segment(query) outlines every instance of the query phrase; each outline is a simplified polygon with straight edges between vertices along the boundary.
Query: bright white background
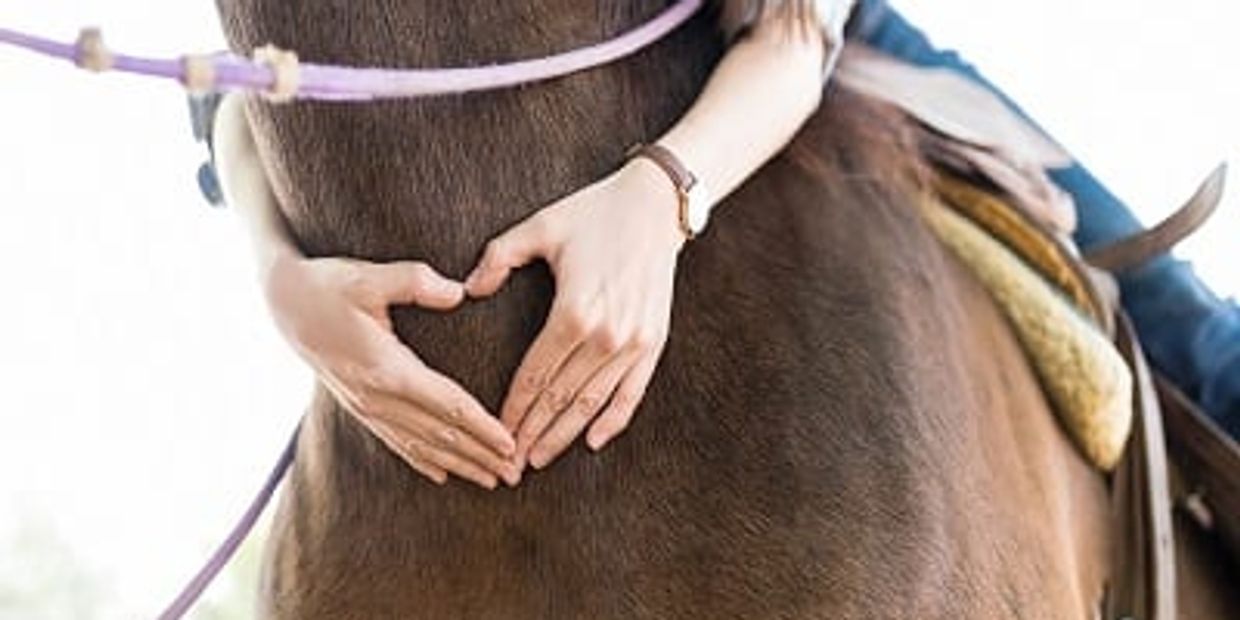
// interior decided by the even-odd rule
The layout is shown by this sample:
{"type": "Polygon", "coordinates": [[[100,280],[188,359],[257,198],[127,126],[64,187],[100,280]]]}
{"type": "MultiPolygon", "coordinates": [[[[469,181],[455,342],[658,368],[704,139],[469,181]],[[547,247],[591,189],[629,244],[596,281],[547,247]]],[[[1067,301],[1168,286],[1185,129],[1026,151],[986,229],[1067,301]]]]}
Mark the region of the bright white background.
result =
{"type": "MultiPolygon", "coordinates": [[[[172,85],[118,76],[95,77],[18,52],[0,49],[0,439],[0,619],[149,617],[173,593],[242,510],[305,404],[310,378],[272,329],[253,281],[248,250],[234,213],[209,209],[198,197],[193,174],[204,153],[190,138],[183,95],[172,85]]],[[[1084,160],[1149,222],[1184,199],[1208,170],[1222,158],[1240,166],[1240,39],[1235,35],[1236,4],[1222,0],[1139,1],[1129,0],[1039,0],[1035,1],[899,0],[895,2],[938,43],[960,49],[1084,160]]],[[[222,47],[212,2],[10,0],[0,5],[0,24],[71,39],[81,24],[102,24],[112,45],[132,52],[167,54],[222,47]]],[[[1240,292],[1240,181],[1235,175],[1222,214],[1184,252],[1220,293],[1240,292]]],[[[214,592],[217,606],[198,617],[237,617],[235,585],[251,578],[243,571],[214,592]]]]}

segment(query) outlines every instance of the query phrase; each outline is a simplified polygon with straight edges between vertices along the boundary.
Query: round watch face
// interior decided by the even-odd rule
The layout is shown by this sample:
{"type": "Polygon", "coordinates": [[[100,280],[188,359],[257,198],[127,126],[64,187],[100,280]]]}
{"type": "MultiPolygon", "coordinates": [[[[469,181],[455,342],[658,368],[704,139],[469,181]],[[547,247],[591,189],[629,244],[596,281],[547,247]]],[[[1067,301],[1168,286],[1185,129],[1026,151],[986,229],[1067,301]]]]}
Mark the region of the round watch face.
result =
{"type": "Polygon", "coordinates": [[[710,208],[708,195],[702,183],[699,181],[694,183],[687,193],[688,202],[687,209],[687,224],[694,234],[700,234],[705,228],[708,221],[710,208]]]}

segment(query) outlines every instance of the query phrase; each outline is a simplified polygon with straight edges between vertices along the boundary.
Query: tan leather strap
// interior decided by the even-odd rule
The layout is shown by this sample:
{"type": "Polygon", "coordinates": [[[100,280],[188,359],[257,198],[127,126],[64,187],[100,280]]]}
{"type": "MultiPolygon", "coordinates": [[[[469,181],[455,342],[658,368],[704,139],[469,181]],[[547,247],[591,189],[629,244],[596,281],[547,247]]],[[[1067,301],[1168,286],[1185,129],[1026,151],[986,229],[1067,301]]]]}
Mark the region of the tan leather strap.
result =
{"type": "Polygon", "coordinates": [[[1225,163],[1219,165],[1200,186],[1186,204],[1156,226],[1105,246],[1085,253],[1086,260],[1095,266],[1114,273],[1121,273],[1136,267],[1161,254],[1168,252],[1179,242],[1190,235],[1206,222],[1215,211],[1221,199],[1225,182],[1227,167],[1225,163]]]}
{"type": "Polygon", "coordinates": [[[1112,497],[1117,523],[1113,582],[1107,601],[1107,618],[1135,618],[1141,620],[1177,620],[1176,580],[1172,515],[1164,432],[1153,379],[1129,319],[1121,313],[1116,318],[1116,344],[1133,370],[1135,417],[1127,451],[1112,480],[1112,497]]]}
{"type": "Polygon", "coordinates": [[[1223,547],[1236,562],[1240,564],[1240,445],[1218,427],[1188,398],[1163,377],[1156,377],[1156,384],[1161,397],[1166,425],[1169,456],[1180,473],[1180,488],[1176,489],[1175,502],[1201,527],[1216,534],[1223,547]]]}

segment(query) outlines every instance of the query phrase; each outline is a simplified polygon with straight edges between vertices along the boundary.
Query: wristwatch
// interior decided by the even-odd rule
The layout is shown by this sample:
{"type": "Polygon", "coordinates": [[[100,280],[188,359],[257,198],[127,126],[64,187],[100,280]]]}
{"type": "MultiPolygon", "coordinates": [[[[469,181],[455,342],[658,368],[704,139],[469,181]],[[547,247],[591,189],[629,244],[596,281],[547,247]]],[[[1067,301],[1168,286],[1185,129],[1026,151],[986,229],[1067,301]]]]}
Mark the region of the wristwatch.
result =
{"type": "Polygon", "coordinates": [[[707,225],[710,210],[709,195],[704,184],[694,175],[688,169],[675,154],[662,145],[637,143],[627,151],[629,158],[642,157],[647,158],[658,166],[668,175],[676,189],[678,200],[678,220],[682,233],[690,240],[701,234],[707,225]]]}

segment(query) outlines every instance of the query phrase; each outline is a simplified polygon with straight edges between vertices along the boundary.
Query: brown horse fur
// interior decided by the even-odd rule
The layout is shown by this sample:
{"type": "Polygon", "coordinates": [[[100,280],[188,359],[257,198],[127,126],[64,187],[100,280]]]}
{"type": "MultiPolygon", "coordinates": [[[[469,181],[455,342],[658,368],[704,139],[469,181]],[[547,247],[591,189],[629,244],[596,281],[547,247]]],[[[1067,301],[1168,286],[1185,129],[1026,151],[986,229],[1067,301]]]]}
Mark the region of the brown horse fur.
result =
{"type": "MultiPolygon", "coordinates": [[[[596,456],[579,444],[546,471],[528,475],[518,488],[487,492],[459,482],[440,488],[413,473],[318,388],[271,533],[262,605],[264,617],[356,619],[741,618],[1094,618],[1108,578],[1108,510],[1104,480],[1079,456],[1056,423],[1012,334],[983,289],[935,241],[915,214],[917,156],[898,117],[851,93],[830,87],[822,106],[789,147],[721,205],[707,234],[687,247],[680,260],[670,339],[658,371],[628,432],[596,456]]],[[[306,253],[382,260],[422,258],[451,274],[464,275],[487,239],[545,204],[617,168],[628,144],[654,138],[687,108],[723,49],[712,18],[704,14],[654,48],[615,65],[544,84],[483,94],[369,104],[253,104],[249,115],[283,209],[306,253]]],[[[639,23],[665,5],[661,0],[487,0],[220,0],[228,35],[241,52],[269,42],[298,51],[303,59],[363,65],[458,65],[526,58],[598,41],[639,23]]],[[[406,308],[392,312],[398,332],[431,365],[457,378],[494,411],[549,305],[553,283],[544,267],[522,270],[497,297],[444,316],[406,308]]]]}

